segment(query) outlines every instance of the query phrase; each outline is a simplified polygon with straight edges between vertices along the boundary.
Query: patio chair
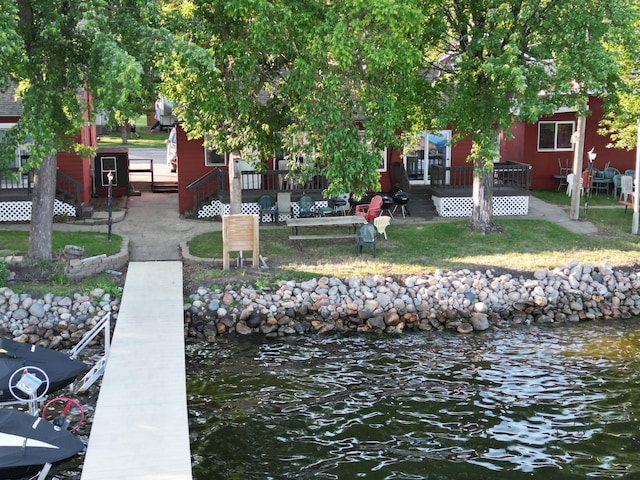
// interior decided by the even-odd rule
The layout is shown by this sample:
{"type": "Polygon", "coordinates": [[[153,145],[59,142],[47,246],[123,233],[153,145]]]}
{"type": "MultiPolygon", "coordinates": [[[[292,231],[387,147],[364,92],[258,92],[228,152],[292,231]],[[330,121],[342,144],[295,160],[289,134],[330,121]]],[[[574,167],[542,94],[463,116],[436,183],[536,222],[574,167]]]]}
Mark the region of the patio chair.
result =
{"type": "Polygon", "coordinates": [[[356,254],[361,253],[364,246],[372,247],[373,256],[375,259],[376,253],[376,240],[377,232],[376,227],[372,224],[368,223],[363,225],[359,228],[356,240],[356,254]]]}
{"type": "Polygon", "coordinates": [[[299,207],[299,211],[298,216],[300,218],[305,218],[314,217],[318,215],[317,210],[315,206],[315,202],[312,197],[307,195],[303,195],[303,196],[299,198],[297,202],[299,207]]]}
{"type": "Polygon", "coordinates": [[[385,216],[380,216],[375,218],[373,222],[379,234],[384,235],[384,238],[387,239],[386,229],[389,225],[391,220],[391,217],[385,216]]]}
{"type": "Polygon", "coordinates": [[[612,177],[613,186],[613,191],[614,197],[618,198],[620,194],[621,188],[621,182],[622,174],[617,174],[612,177]]]}
{"type": "Polygon", "coordinates": [[[633,193],[633,177],[624,174],[621,178],[621,185],[619,201],[620,200],[628,201],[628,197],[633,193]]]}
{"type": "Polygon", "coordinates": [[[291,192],[277,192],[277,203],[279,211],[279,214],[286,218],[292,218],[291,205],[291,192]]]}
{"type": "Polygon", "coordinates": [[[341,194],[332,199],[330,205],[334,206],[333,207],[334,214],[339,213],[345,216],[351,208],[349,200],[351,195],[347,193],[345,194],[341,194]]]}
{"type": "Polygon", "coordinates": [[[371,200],[370,204],[360,204],[355,207],[355,215],[359,215],[364,217],[367,222],[371,222],[374,218],[378,217],[381,211],[383,200],[382,196],[376,194],[371,200]]]}
{"type": "Polygon", "coordinates": [[[279,214],[278,209],[278,205],[275,199],[270,195],[266,194],[261,196],[258,200],[258,204],[260,212],[260,222],[264,222],[264,217],[267,216],[272,223],[277,223],[279,214]]]}
{"type": "MultiPolygon", "coordinates": [[[[571,173],[567,175],[567,184],[566,195],[570,197],[571,197],[575,175],[575,174],[571,173]]],[[[582,183],[579,178],[577,181],[580,185],[579,186],[579,194],[582,195],[583,191],[583,187],[582,183]]]]}

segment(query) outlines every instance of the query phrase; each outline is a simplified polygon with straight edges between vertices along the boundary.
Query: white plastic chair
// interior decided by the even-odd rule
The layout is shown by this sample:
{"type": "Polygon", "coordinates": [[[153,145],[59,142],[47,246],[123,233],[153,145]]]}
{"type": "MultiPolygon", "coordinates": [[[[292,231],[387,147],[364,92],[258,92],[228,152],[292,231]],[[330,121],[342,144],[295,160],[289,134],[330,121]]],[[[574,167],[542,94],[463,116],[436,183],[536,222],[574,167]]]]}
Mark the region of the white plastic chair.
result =
{"type": "MultiPolygon", "coordinates": [[[[566,195],[570,197],[572,195],[573,183],[575,176],[575,174],[571,173],[567,175],[567,186],[566,195]]],[[[581,178],[578,178],[577,180],[579,184],[579,194],[582,195],[583,191],[583,187],[582,183],[581,178]]]]}
{"type": "Polygon", "coordinates": [[[624,174],[621,178],[620,200],[627,201],[629,196],[633,193],[633,177],[624,174]]]}
{"type": "Polygon", "coordinates": [[[391,220],[391,217],[384,216],[375,217],[373,222],[379,234],[385,235],[384,236],[384,238],[387,239],[386,229],[389,225],[391,220]]]}

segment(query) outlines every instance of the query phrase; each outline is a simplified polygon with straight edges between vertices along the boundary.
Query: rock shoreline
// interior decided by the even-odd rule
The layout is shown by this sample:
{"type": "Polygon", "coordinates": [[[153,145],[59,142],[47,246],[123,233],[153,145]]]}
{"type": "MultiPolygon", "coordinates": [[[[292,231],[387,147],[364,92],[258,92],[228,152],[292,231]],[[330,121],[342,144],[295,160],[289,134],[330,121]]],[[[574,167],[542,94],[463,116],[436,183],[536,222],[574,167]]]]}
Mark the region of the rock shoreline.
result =
{"type": "Polygon", "coordinates": [[[468,333],[517,324],[578,322],[586,320],[640,317],[640,277],[637,271],[625,272],[613,269],[607,264],[597,266],[571,261],[566,267],[535,271],[531,278],[509,274],[496,274],[491,269],[484,272],[467,270],[452,272],[437,271],[432,275],[407,277],[401,281],[380,275],[366,278],[349,278],[344,281],[333,277],[324,277],[304,282],[287,281],[276,287],[259,289],[249,286],[212,289],[201,287],[189,297],[190,303],[185,304],[185,330],[188,337],[212,341],[219,335],[231,333],[246,335],[258,333],[271,337],[334,331],[345,332],[374,332],[396,334],[408,330],[446,330],[468,333]]]}
{"type": "MultiPolygon", "coordinates": [[[[640,272],[615,270],[606,264],[597,266],[572,261],[565,267],[534,272],[531,277],[466,270],[451,272],[438,271],[426,276],[411,276],[398,280],[380,275],[371,277],[342,279],[325,277],[302,282],[288,281],[272,287],[237,286],[231,285],[216,289],[201,287],[189,296],[184,306],[185,337],[213,342],[218,335],[233,334],[241,335],[260,334],[271,337],[332,332],[371,332],[397,334],[406,331],[446,330],[467,333],[518,324],[579,322],[586,320],[640,317],[640,272]]],[[[36,344],[49,348],[70,348],[109,311],[116,320],[121,301],[98,289],[68,298],[47,294],[40,298],[16,294],[7,286],[0,289],[0,334],[22,342],[36,344]]]]}

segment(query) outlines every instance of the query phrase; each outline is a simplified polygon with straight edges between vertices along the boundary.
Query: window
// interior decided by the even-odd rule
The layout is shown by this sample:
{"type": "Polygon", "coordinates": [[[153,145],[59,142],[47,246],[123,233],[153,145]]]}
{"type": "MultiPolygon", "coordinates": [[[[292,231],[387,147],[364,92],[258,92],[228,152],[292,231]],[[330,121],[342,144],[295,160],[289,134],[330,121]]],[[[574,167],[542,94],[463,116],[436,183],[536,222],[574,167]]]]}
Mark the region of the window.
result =
{"type": "MultiPolygon", "coordinates": [[[[380,162],[379,166],[376,171],[383,172],[387,171],[387,149],[385,146],[380,152],[380,162]]],[[[366,140],[368,149],[369,153],[372,151],[372,144],[371,140],[366,140]]],[[[365,142],[365,134],[364,130],[360,130],[359,134],[360,134],[361,141],[365,142]]]]}
{"type": "MultiPolygon", "coordinates": [[[[23,143],[17,146],[16,151],[16,155],[14,161],[8,165],[10,169],[11,168],[16,169],[24,165],[27,161],[29,157],[29,152],[32,141],[29,137],[23,143]]],[[[15,123],[0,123],[0,140],[4,136],[6,132],[15,126],[15,123]]]]}
{"type": "Polygon", "coordinates": [[[227,157],[226,153],[220,153],[206,145],[204,146],[205,166],[223,166],[227,164],[227,157]]]}
{"type": "Polygon", "coordinates": [[[571,121],[565,122],[547,122],[541,121],[538,125],[538,151],[573,151],[573,145],[571,141],[574,132],[575,122],[571,121]]]}

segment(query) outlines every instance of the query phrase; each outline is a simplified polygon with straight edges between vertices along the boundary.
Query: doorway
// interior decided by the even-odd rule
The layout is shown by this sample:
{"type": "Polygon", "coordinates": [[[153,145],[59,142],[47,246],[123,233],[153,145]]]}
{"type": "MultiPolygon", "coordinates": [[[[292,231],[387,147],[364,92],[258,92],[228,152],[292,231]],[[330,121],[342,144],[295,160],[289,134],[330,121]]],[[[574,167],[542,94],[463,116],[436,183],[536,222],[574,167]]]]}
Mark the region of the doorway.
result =
{"type": "Polygon", "coordinates": [[[447,167],[451,165],[451,149],[450,145],[451,135],[451,130],[423,132],[419,134],[415,141],[406,152],[404,159],[405,166],[409,180],[412,185],[430,185],[430,166],[435,165],[447,167]]]}

